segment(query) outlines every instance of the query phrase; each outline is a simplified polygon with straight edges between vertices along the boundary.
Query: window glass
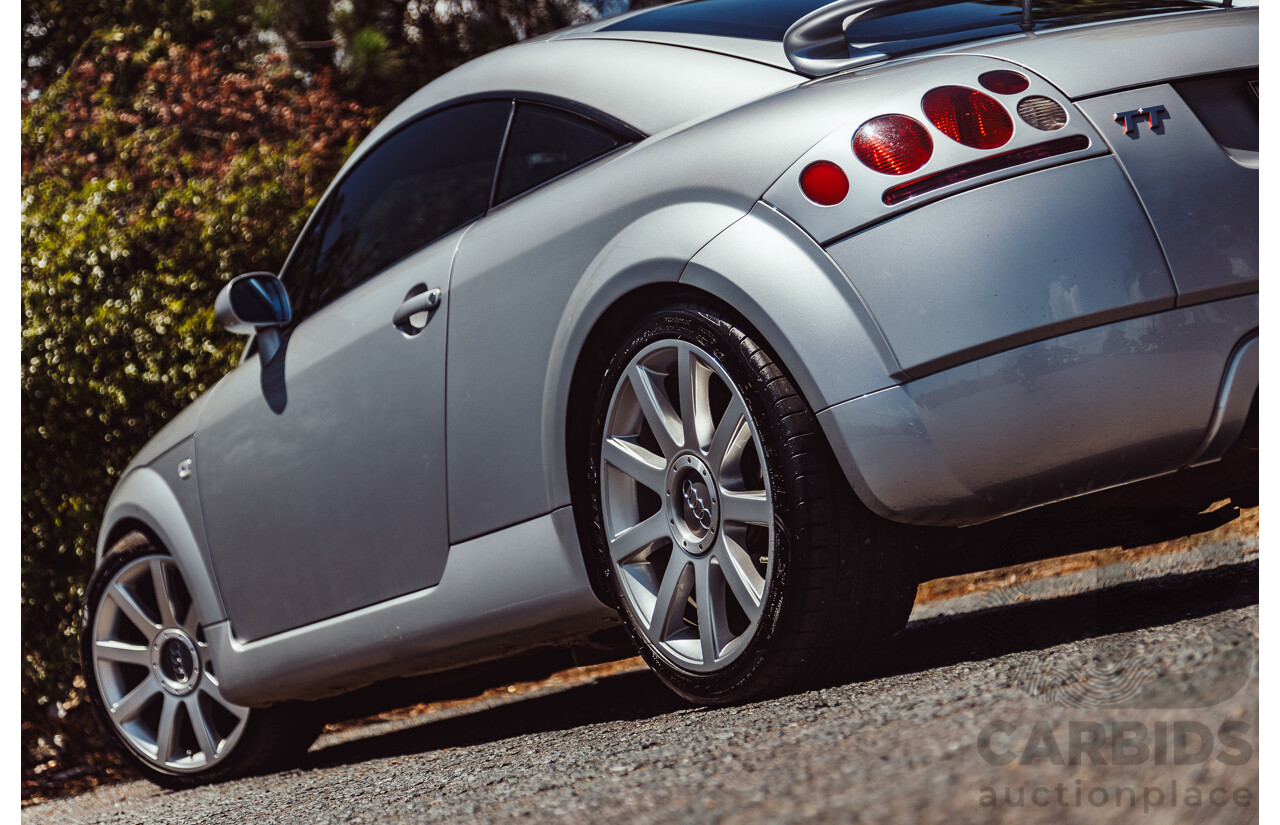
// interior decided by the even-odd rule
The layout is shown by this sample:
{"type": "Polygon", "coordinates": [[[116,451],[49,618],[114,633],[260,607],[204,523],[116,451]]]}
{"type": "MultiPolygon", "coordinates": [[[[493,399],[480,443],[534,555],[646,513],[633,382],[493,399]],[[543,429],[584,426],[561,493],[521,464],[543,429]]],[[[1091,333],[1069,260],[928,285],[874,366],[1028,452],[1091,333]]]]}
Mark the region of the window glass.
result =
{"type": "Polygon", "coordinates": [[[589,120],[552,108],[535,104],[521,103],[517,109],[503,162],[495,202],[500,203],[597,157],[622,144],[622,139],[589,120]]]}
{"type": "Polygon", "coordinates": [[[322,204],[297,241],[294,249],[280,273],[280,278],[288,290],[293,307],[295,319],[299,308],[297,303],[303,297],[305,288],[322,235],[325,223],[323,211],[326,207],[322,204]]]}
{"type": "Polygon", "coordinates": [[[458,106],[423,118],[398,131],[378,145],[352,169],[329,198],[329,216],[304,311],[311,312],[348,291],[391,264],[458,227],[481,216],[487,208],[499,151],[513,105],[508,101],[491,101],[458,106]]]}

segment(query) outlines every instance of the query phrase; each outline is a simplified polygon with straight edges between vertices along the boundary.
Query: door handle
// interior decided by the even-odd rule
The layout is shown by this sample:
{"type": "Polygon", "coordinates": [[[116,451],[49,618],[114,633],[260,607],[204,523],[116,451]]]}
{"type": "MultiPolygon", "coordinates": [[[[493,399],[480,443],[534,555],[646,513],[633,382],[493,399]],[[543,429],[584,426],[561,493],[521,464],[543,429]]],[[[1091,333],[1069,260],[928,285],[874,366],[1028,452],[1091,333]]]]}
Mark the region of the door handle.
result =
{"type": "Polygon", "coordinates": [[[441,298],[441,291],[438,287],[407,299],[398,307],[393,316],[393,325],[398,327],[406,325],[413,315],[434,310],[439,306],[441,298]]]}

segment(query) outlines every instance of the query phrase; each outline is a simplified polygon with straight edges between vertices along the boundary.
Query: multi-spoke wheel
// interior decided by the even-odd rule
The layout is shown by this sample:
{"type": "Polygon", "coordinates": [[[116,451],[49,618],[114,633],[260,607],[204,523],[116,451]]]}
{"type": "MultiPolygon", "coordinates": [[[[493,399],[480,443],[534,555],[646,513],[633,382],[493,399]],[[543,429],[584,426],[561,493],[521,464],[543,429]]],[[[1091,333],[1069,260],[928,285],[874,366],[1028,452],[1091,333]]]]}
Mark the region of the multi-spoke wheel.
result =
{"type": "Polygon", "coordinates": [[[172,558],[156,549],[142,534],[132,534],[115,547],[90,580],[81,643],[84,674],[100,717],[140,768],[160,784],[181,787],[236,775],[265,763],[269,749],[297,739],[302,729],[283,718],[279,709],[251,710],[228,701],[222,696],[215,663],[204,638],[197,609],[172,558]]]}
{"type": "Polygon", "coordinates": [[[608,548],[623,592],[645,639],[673,664],[695,672],[713,672],[741,655],[760,623],[773,555],[773,502],[760,441],[740,391],[715,357],[690,341],[664,340],[647,346],[631,360],[614,391],[603,433],[601,488],[608,548]]]}
{"type": "Polygon", "coordinates": [[[787,377],[746,333],[710,307],[676,306],[653,314],[632,333],[606,370],[597,402],[590,451],[598,559],[628,626],[655,671],[678,692],[699,702],[739,701],[849,671],[850,659],[871,650],[864,643],[887,636],[886,623],[900,627],[909,612],[916,582],[881,574],[893,547],[882,540],[869,541],[878,520],[856,502],[821,435],[816,420],[787,377]],[[879,591],[894,591],[897,604],[889,605],[879,591]]]}

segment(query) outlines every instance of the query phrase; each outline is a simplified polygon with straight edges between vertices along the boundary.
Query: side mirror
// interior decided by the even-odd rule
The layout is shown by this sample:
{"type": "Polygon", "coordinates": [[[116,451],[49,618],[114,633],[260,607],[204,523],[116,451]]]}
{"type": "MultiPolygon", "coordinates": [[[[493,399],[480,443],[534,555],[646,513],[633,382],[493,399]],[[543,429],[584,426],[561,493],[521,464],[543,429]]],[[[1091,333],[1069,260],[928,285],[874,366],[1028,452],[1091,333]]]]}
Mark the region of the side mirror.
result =
{"type": "Polygon", "coordinates": [[[264,272],[256,272],[235,277],[220,291],[215,303],[215,314],[218,321],[229,332],[240,334],[257,334],[260,360],[264,365],[272,359],[281,346],[279,327],[290,323],[292,314],[286,287],[275,274],[264,272]]]}

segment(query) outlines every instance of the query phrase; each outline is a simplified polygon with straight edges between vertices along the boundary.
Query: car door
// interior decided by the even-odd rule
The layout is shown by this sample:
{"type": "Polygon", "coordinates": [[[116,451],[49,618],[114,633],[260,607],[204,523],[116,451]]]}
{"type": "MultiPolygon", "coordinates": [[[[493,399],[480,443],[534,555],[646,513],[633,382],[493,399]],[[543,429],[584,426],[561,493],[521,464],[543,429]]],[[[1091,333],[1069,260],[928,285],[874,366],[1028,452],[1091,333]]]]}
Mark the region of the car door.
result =
{"type": "Polygon", "coordinates": [[[512,108],[510,101],[485,101],[435,111],[389,134],[355,164],[332,189],[293,256],[301,269],[287,273],[292,284],[305,274],[305,284],[294,298],[298,317],[280,352],[264,365],[252,354],[214,391],[197,425],[197,475],[212,562],[235,635],[244,641],[261,638],[432,586],[440,581],[448,550],[444,412],[447,288],[454,251],[468,224],[488,207],[499,151],[512,108]],[[410,301],[436,289],[442,297],[436,308],[395,321],[410,301]]]}

